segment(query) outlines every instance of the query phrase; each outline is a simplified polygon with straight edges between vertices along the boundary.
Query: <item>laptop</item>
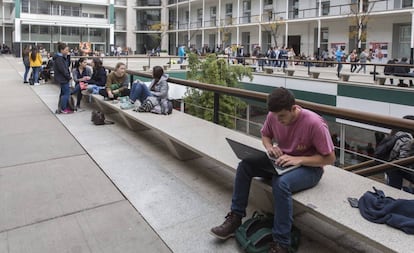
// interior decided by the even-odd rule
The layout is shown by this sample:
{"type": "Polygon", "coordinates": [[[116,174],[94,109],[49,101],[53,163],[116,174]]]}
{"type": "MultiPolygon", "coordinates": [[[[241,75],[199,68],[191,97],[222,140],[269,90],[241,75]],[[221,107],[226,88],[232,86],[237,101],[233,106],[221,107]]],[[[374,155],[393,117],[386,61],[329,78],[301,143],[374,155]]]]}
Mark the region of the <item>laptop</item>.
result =
{"type": "Polygon", "coordinates": [[[277,165],[275,162],[277,158],[270,157],[267,152],[259,150],[241,143],[231,139],[227,138],[226,139],[233,151],[240,160],[262,161],[267,159],[268,163],[272,166],[267,166],[267,161],[265,165],[264,163],[263,169],[267,170],[271,169],[270,173],[271,172],[276,174],[281,175],[294,169],[299,167],[300,165],[289,166],[285,167],[277,165]]]}

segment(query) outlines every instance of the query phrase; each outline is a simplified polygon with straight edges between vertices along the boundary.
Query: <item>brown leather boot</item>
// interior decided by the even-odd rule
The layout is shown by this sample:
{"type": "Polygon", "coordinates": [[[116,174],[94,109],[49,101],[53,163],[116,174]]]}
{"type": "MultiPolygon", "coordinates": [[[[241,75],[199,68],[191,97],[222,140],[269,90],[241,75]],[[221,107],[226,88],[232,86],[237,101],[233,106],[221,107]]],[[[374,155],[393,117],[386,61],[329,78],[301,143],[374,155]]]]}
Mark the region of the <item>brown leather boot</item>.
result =
{"type": "Polygon", "coordinates": [[[268,252],[269,253],[288,253],[288,249],[284,247],[282,247],[279,243],[275,242],[273,242],[270,244],[270,248],[268,252]]]}
{"type": "Polygon", "coordinates": [[[226,220],[219,226],[215,227],[210,230],[210,233],[214,236],[220,239],[225,240],[231,237],[233,237],[236,230],[241,224],[242,217],[232,212],[229,212],[225,218],[226,220]]]}

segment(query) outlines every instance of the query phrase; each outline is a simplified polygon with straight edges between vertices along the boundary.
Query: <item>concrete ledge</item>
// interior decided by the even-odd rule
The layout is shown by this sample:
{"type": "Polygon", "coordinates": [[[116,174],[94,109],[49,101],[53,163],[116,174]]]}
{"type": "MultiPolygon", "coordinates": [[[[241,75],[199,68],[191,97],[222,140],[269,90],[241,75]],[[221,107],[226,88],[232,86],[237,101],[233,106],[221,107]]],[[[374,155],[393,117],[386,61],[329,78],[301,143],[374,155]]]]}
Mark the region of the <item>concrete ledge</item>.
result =
{"type": "Polygon", "coordinates": [[[150,66],[144,65],[143,68],[144,71],[149,71],[150,70],[150,66]]]}
{"type": "MultiPolygon", "coordinates": [[[[358,209],[350,207],[346,197],[360,198],[366,191],[371,191],[373,186],[384,191],[386,195],[395,198],[412,199],[412,195],[390,187],[368,178],[363,177],[333,166],[325,166],[325,172],[320,183],[313,188],[297,193],[293,195],[294,204],[303,212],[310,213],[340,229],[357,237],[376,248],[385,252],[391,251],[408,253],[412,243],[412,237],[402,232],[383,224],[375,224],[364,219],[360,214],[358,209]]],[[[140,113],[129,110],[121,110],[118,104],[114,104],[109,101],[105,101],[98,95],[93,95],[94,100],[103,107],[107,107],[123,116],[121,118],[131,121],[126,125],[131,127],[135,122],[142,126],[149,128],[159,133],[159,137],[170,151],[177,159],[184,160],[199,156],[206,157],[222,165],[234,173],[239,161],[225,139],[226,137],[259,149],[264,150],[259,139],[212,123],[175,110],[168,116],[149,113],[140,113]]],[[[257,179],[253,183],[265,191],[263,195],[272,201],[272,189],[266,180],[257,179]]]]}
{"type": "Polygon", "coordinates": [[[287,68],[284,70],[288,77],[289,76],[293,76],[295,71],[295,69],[289,69],[287,68]]]}
{"type": "Polygon", "coordinates": [[[319,77],[320,73],[321,72],[311,71],[309,73],[310,78],[311,77],[317,79],[319,77]]]}
{"type": "Polygon", "coordinates": [[[181,70],[187,70],[188,65],[186,64],[181,64],[180,67],[181,70]]]}
{"type": "Polygon", "coordinates": [[[351,73],[341,73],[340,76],[340,80],[345,81],[349,81],[349,80],[351,73]]]}

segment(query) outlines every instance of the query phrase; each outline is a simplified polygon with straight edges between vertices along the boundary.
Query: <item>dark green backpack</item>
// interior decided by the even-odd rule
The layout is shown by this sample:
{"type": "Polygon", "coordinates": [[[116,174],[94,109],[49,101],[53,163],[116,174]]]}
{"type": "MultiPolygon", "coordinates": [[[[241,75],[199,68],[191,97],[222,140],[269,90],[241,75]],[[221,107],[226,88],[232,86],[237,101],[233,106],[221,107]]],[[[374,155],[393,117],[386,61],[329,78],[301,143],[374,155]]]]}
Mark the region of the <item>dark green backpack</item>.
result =
{"type": "MultiPolygon", "coordinates": [[[[246,252],[251,253],[267,253],[270,247],[270,244],[273,240],[272,234],[273,220],[273,214],[261,214],[257,211],[253,213],[252,217],[244,222],[236,231],[236,239],[241,246],[246,252]]],[[[291,234],[291,247],[289,248],[289,252],[294,252],[298,249],[300,237],[300,230],[293,226],[291,234]]]]}

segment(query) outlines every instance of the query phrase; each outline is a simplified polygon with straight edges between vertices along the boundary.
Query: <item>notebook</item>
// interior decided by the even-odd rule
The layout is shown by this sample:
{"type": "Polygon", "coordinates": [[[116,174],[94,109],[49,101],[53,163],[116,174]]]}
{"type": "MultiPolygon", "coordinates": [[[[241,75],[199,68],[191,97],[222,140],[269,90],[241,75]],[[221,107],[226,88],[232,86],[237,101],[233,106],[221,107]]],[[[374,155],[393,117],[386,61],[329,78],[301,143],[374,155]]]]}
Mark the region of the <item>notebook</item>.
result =
{"type": "Polygon", "coordinates": [[[281,175],[287,172],[299,167],[300,165],[289,166],[285,167],[277,165],[275,162],[277,158],[271,157],[269,156],[267,152],[262,151],[246,145],[231,139],[227,138],[226,139],[233,151],[239,159],[244,160],[260,160],[264,158],[273,166],[264,166],[263,169],[265,169],[273,167],[272,173],[277,173],[275,174],[281,175]]]}

